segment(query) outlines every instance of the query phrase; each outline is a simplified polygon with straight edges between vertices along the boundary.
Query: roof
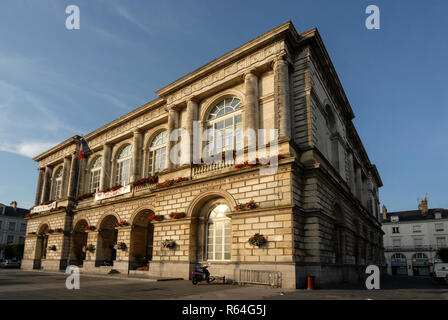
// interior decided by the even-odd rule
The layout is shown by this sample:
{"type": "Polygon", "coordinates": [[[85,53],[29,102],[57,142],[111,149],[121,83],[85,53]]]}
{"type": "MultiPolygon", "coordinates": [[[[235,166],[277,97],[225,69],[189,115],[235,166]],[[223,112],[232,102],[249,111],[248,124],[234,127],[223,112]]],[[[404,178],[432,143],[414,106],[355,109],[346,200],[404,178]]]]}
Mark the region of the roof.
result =
{"type": "Polygon", "coordinates": [[[28,209],[19,208],[15,209],[13,207],[5,205],[0,204],[1,205],[5,207],[5,216],[21,218],[24,218],[25,214],[31,213],[30,212],[30,210],[28,209]]]}
{"type": "Polygon", "coordinates": [[[434,209],[429,209],[427,214],[423,215],[420,210],[401,211],[397,212],[393,212],[387,213],[387,219],[386,219],[381,222],[385,223],[392,222],[391,219],[392,216],[396,216],[400,218],[398,222],[411,221],[415,221],[434,220],[435,218],[435,213],[439,211],[442,215],[443,220],[444,219],[448,219],[448,209],[440,208],[432,208],[434,209]]]}

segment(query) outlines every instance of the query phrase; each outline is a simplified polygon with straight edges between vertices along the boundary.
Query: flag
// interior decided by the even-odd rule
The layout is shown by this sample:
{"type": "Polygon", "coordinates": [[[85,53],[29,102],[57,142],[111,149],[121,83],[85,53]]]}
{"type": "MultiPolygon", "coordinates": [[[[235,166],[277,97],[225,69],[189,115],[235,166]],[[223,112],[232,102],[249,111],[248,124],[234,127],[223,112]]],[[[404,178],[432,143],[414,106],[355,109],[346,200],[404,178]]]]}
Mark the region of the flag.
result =
{"type": "Polygon", "coordinates": [[[91,151],[88,145],[86,140],[83,138],[81,138],[81,146],[79,154],[79,160],[81,161],[85,155],[91,151]]]}

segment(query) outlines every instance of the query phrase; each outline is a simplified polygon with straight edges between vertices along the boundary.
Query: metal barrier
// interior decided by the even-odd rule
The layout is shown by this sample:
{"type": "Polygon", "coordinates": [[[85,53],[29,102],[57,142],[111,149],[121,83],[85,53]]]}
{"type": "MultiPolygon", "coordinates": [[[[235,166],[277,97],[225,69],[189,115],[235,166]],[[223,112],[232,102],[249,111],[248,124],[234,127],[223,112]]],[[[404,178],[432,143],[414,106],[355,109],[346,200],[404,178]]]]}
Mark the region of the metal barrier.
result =
{"type": "Polygon", "coordinates": [[[239,282],[242,283],[255,284],[268,285],[272,287],[281,287],[282,281],[282,273],[277,271],[250,270],[240,270],[239,282]]]}

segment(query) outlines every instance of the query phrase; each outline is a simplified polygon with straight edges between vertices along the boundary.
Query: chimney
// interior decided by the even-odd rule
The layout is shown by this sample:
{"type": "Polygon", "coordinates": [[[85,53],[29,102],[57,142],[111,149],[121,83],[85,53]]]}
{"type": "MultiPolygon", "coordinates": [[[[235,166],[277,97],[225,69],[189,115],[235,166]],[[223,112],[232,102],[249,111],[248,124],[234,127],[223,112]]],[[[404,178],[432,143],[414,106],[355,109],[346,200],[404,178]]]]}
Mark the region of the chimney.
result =
{"type": "Polygon", "coordinates": [[[17,202],[16,201],[12,201],[10,204],[10,206],[14,208],[15,211],[17,208],[17,202]]]}
{"type": "Polygon", "coordinates": [[[421,212],[424,215],[428,213],[428,202],[426,196],[421,202],[418,207],[418,208],[421,212]]]}
{"type": "Polygon", "coordinates": [[[385,220],[387,219],[387,209],[385,205],[386,204],[383,204],[382,209],[382,219],[385,220]]]}

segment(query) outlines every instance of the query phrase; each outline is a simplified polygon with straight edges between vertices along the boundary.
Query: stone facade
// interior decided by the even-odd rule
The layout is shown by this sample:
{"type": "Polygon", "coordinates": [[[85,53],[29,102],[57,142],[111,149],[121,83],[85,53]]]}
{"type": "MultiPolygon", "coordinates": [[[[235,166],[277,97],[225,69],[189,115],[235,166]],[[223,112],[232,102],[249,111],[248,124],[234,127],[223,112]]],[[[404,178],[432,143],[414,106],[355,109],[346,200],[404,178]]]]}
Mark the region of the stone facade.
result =
{"type": "MultiPolygon", "coordinates": [[[[378,206],[378,189],[382,184],[375,166],[371,164],[352,123],[353,113],[316,29],[299,34],[289,21],[243,45],[158,91],[158,98],[83,137],[92,151],[79,162],[77,155],[81,147],[81,137],[75,136],[35,158],[39,165],[39,178],[36,194],[35,214],[29,219],[23,268],[61,269],[68,264],[82,264],[84,272],[105,272],[113,268],[125,273],[149,262],[149,275],[188,278],[197,265],[211,262],[210,272],[241,283],[242,270],[275,272],[280,275],[282,288],[299,288],[305,285],[307,275],[316,276],[316,285],[358,280],[360,268],[368,264],[381,264],[383,255],[382,236],[378,206]],[[182,137],[180,151],[181,163],[177,165],[169,161],[157,173],[159,183],[182,177],[184,181],[168,184],[141,183],[140,179],[152,176],[161,152],[156,142],[162,131],[170,137],[177,127],[192,135],[194,128],[193,121],[199,121],[202,134],[210,124],[211,109],[225,102],[242,103],[235,113],[241,115],[243,129],[278,129],[279,169],[266,176],[260,169],[263,165],[238,167],[236,160],[191,165],[192,154],[185,152],[193,143],[182,137]],[[122,168],[128,168],[130,192],[99,200],[87,196],[82,200],[75,197],[93,192],[110,188],[127,178],[122,168]],[[250,245],[247,240],[257,233],[262,234],[268,242],[259,247],[250,245]],[[225,218],[212,223],[211,211],[226,206],[225,218]],[[100,155],[102,160],[99,181],[95,180],[92,165],[100,155]],[[63,167],[61,192],[57,193],[55,173],[63,167]],[[252,201],[257,205],[252,209],[235,210],[237,206],[252,201]],[[169,216],[172,212],[185,213],[185,217],[174,219],[169,216]],[[167,239],[174,241],[174,248],[160,246],[167,239]],[[52,200],[54,208],[46,211],[42,204],[52,200]],[[122,155],[127,144],[133,147],[130,155],[122,155]],[[152,215],[165,216],[161,221],[149,220],[152,215]],[[86,230],[86,226],[95,226],[94,230],[86,230]]],[[[167,155],[179,142],[168,139],[163,145],[167,155]]],[[[249,136],[244,141],[249,147],[255,138],[249,136]]]]}

